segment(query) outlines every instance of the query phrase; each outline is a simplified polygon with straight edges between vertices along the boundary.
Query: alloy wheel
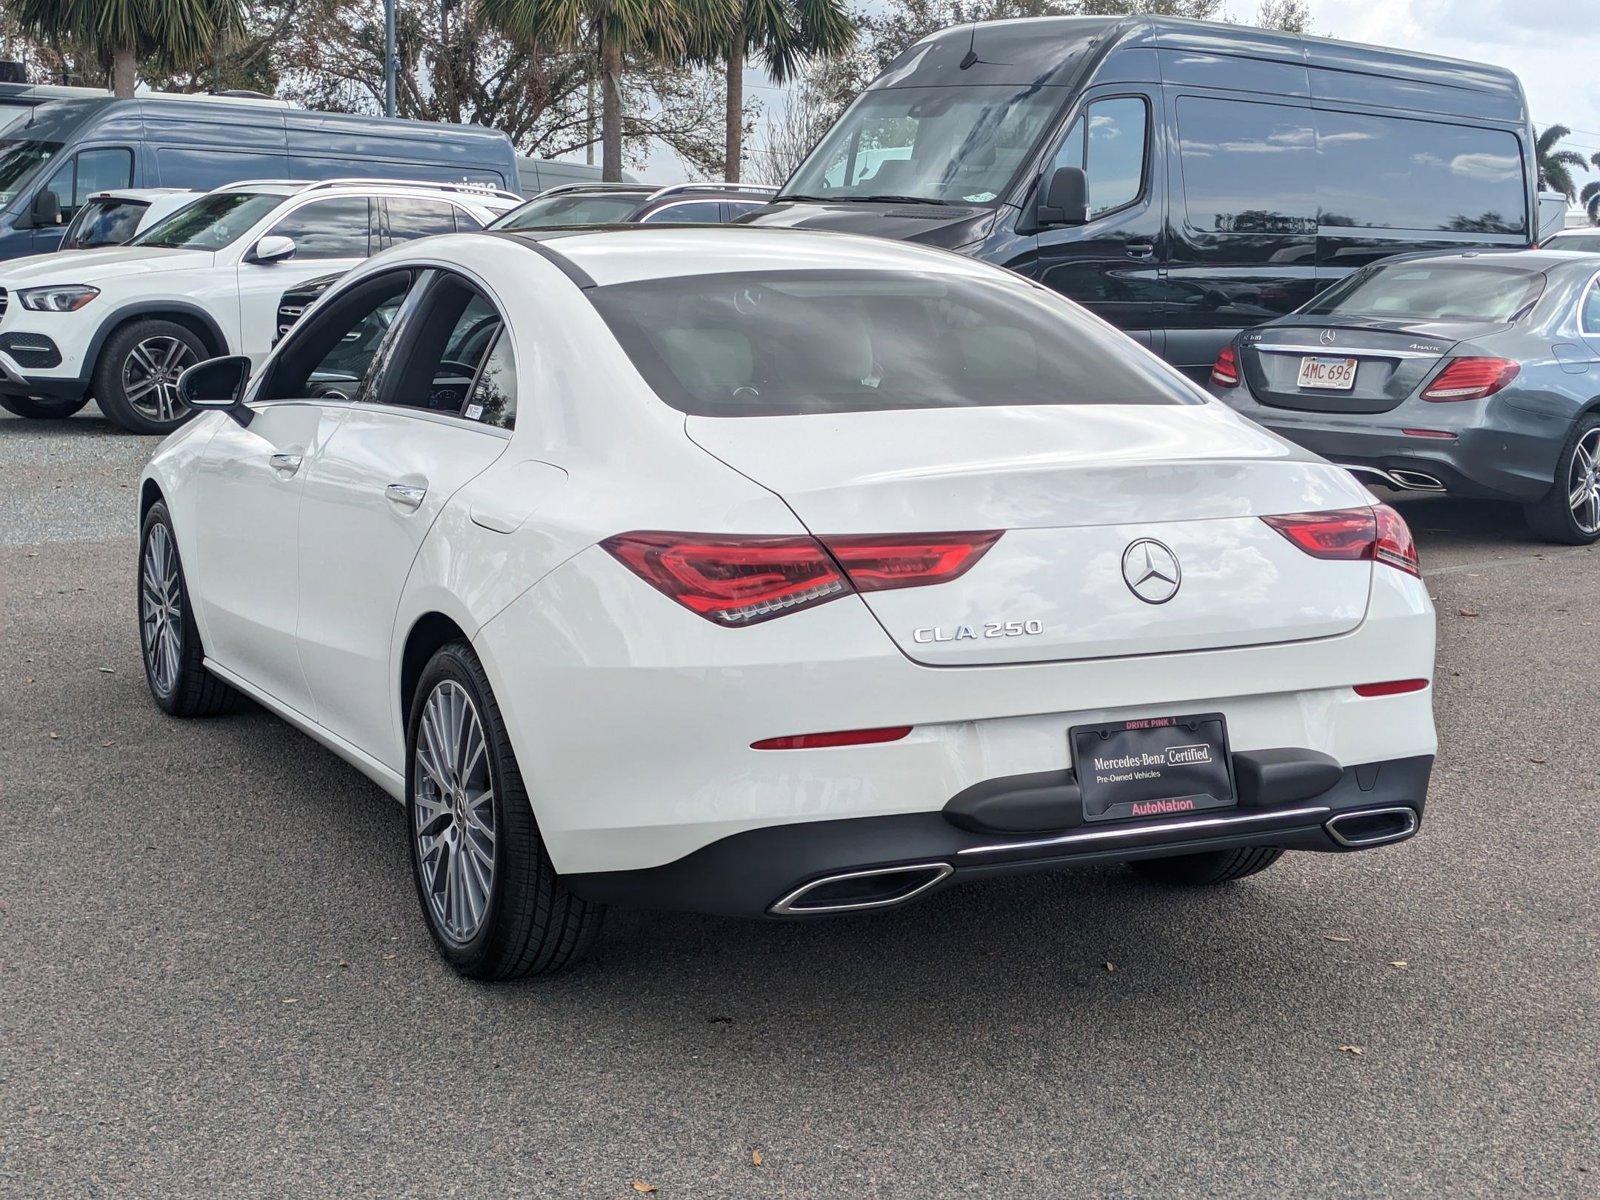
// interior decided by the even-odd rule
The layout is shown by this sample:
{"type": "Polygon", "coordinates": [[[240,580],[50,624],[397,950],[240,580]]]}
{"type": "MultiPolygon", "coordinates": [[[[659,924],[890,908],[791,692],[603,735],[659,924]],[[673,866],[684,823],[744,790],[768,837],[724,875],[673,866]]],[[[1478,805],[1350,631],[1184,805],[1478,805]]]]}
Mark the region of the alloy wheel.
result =
{"type": "Polygon", "coordinates": [[[1574,449],[1567,484],[1569,503],[1576,525],[1583,533],[1591,535],[1600,530],[1600,426],[1583,434],[1574,449]]]}
{"type": "Polygon", "coordinates": [[[177,559],[169,530],[164,524],[154,524],[147,538],[141,575],[140,608],[143,649],[151,680],[160,696],[170,695],[176,683],[181,661],[182,613],[182,594],[179,584],[177,559]]]}
{"type": "Polygon", "coordinates": [[[438,683],[426,700],[417,733],[414,776],[413,835],[423,886],[437,928],[447,941],[459,946],[470,942],[484,925],[494,881],[496,837],[493,786],[485,734],[477,709],[466,689],[451,679],[438,683]]]}
{"type": "Polygon", "coordinates": [[[121,380],[126,401],[139,413],[154,421],[165,423],[178,421],[188,414],[189,408],[179,394],[178,379],[184,370],[198,361],[197,355],[184,341],[168,335],[155,335],[137,343],[124,361],[121,380]]]}

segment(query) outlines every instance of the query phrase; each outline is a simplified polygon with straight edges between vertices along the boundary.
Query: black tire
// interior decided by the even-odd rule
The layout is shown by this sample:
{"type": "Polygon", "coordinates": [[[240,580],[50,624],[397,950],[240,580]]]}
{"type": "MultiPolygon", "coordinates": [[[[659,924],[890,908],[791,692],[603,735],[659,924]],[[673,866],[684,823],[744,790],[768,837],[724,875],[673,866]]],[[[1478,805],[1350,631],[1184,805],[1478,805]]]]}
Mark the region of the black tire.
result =
{"type": "Polygon", "coordinates": [[[88,404],[87,395],[77,400],[0,394],[0,407],[19,417],[42,420],[65,419],[75,414],[88,404]]]}
{"type": "MultiPolygon", "coordinates": [[[[1590,436],[1600,429],[1600,414],[1587,414],[1575,423],[1558,459],[1554,482],[1549,493],[1539,502],[1525,506],[1524,511],[1529,528],[1542,539],[1559,544],[1578,545],[1594,544],[1600,537],[1600,519],[1596,519],[1596,528],[1588,531],[1582,527],[1570,501],[1570,496],[1579,481],[1574,476],[1580,473],[1575,461],[1581,444],[1588,442],[1587,450],[1592,450],[1600,440],[1590,436]]],[[[1600,501],[1596,501],[1596,508],[1600,510],[1600,501]]]]}
{"type": "Polygon", "coordinates": [[[175,359],[174,372],[181,373],[181,368],[204,360],[211,355],[203,340],[187,327],[172,321],[160,319],[137,319],[117,330],[106,343],[96,364],[93,377],[93,393],[102,411],[113,423],[130,432],[144,434],[165,434],[179,427],[194,415],[194,411],[175,399],[175,374],[163,370],[155,395],[166,394],[165,404],[149,395],[131,397],[126,382],[130,368],[137,373],[143,369],[133,359],[143,346],[157,345],[167,347],[175,343],[182,348],[175,359]],[[161,415],[170,406],[172,416],[161,415]]]}
{"type": "MultiPolygon", "coordinates": [[[[418,898],[425,922],[442,956],[464,977],[497,981],[558,972],[578,962],[591,949],[603,921],[604,905],[584,901],[567,890],[545,851],[502,717],[483,668],[468,644],[456,641],[441,648],[422,671],[407,723],[406,828],[418,898]],[[465,814],[451,818],[448,799],[430,777],[425,786],[438,805],[419,804],[419,740],[430,697],[443,688],[446,696],[456,695],[447,684],[465,692],[483,738],[487,774],[475,776],[492,787],[493,867],[482,917],[467,936],[457,937],[437,910],[452,848],[439,845],[453,835],[461,845],[469,835],[465,814]],[[425,834],[435,839],[427,850],[422,846],[425,834]],[[428,820],[419,828],[419,809],[428,820]]],[[[461,778],[450,768],[464,795],[473,788],[473,773],[461,778]]]]}
{"type": "Polygon", "coordinates": [[[1279,859],[1285,851],[1280,847],[1245,847],[1236,849],[1162,858],[1135,860],[1128,864],[1134,871],[1152,881],[1170,885],[1193,886],[1215,885],[1243,878],[1265,870],[1279,859]]]}
{"type": "Polygon", "coordinates": [[[163,501],[152,505],[142,526],[136,582],[141,654],[150,691],[156,703],[170,715],[186,718],[218,715],[237,710],[244,698],[229,685],[207,672],[203,665],[204,652],[195,622],[170,517],[163,501]],[[166,588],[168,620],[162,623],[153,616],[152,605],[161,597],[148,584],[147,575],[165,575],[170,581],[166,588]],[[170,568],[163,572],[150,562],[162,537],[170,551],[170,568]],[[171,659],[165,659],[155,650],[165,628],[165,652],[171,659]],[[169,614],[175,596],[177,613],[169,614]]]}

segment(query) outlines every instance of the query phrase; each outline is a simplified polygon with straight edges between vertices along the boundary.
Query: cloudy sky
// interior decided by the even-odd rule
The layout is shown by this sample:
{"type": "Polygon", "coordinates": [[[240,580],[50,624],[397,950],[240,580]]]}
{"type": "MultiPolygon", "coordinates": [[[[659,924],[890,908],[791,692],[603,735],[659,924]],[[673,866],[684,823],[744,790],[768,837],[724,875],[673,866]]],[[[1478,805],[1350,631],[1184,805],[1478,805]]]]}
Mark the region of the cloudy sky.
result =
{"type": "MultiPolygon", "coordinates": [[[[1600,151],[1600,5],[1593,0],[1309,0],[1314,33],[1342,39],[1491,63],[1513,69],[1523,82],[1536,126],[1560,122],[1574,131],[1565,144],[1587,157],[1600,151]]],[[[635,173],[641,178],[668,182],[685,178],[683,166],[665,150],[635,173]]],[[[783,93],[758,73],[747,74],[747,95],[769,106],[783,103],[783,93]]],[[[1228,0],[1235,18],[1243,20],[1255,12],[1256,0],[1228,0]]]]}

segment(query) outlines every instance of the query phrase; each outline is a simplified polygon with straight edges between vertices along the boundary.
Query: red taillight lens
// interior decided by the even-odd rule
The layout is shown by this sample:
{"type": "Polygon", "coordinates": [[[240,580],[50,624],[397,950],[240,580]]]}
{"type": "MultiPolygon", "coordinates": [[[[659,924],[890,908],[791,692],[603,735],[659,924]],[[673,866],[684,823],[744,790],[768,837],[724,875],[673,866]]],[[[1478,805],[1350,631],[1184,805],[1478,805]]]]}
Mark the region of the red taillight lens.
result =
{"type": "Polygon", "coordinates": [[[910,733],[912,726],[901,726],[861,730],[786,736],[765,739],[752,743],[752,748],[759,750],[780,750],[821,748],[882,743],[900,740],[910,733]]]}
{"type": "Polygon", "coordinates": [[[682,605],[713,622],[730,627],[747,626],[837,598],[853,590],[827,552],[812,538],[801,536],[727,536],[653,532],[629,532],[606,539],[600,544],[634,573],[682,605]]]}
{"type": "Polygon", "coordinates": [[[1220,351],[1214,363],[1211,373],[1211,381],[1221,387],[1230,388],[1238,386],[1240,381],[1237,354],[1231,343],[1220,351]]]}
{"type": "Polygon", "coordinates": [[[856,590],[866,592],[947,582],[968,571],[1001,536],[1001,531],[951,534],[887,535],[849,535],[824,539],[827,546],[807,536],[711,535],[636,530],[603,540],[602,547],[645,581],[699,615],[726,627],[743,627],[829,601],[856,590]]]}
{"type": "Polygon", "coordinates": [[[1516,361],[1495,357],[1462,357],[1451,360],[1421,393],[1421,399],[1434,402],[1464,401],[1484,398],[1502,389],[1516,377],[1520,369],[1516,361]]]}
{"type": "Polygon", "coordinates": [[[1263,517],[1264,521],[1308,554],[1321,559],[1340,560],[1372,559],[1414,575],[1420,575],[1417,552],[1410,531],[1398,513],[1387,505],[1378,504],[1372,507],[1263,517]]]}
{"type": "Polygon", "coordinates": [[[1353,690],[1359,695],[1365,697],[1378,697],[1409,693],[1423,690],[1428,687],[1429,681],[1425,679],[1408,679],[1353,685],[1353,690]]]}
{"type": "Polygon", "coordinates": [[[959,577],[975,565],[1000,537],[1002,531],[908,535],[849,535],[823,538],[822,542],[833,555],[857,589],[866,592],[942,583],[959,577]]]}

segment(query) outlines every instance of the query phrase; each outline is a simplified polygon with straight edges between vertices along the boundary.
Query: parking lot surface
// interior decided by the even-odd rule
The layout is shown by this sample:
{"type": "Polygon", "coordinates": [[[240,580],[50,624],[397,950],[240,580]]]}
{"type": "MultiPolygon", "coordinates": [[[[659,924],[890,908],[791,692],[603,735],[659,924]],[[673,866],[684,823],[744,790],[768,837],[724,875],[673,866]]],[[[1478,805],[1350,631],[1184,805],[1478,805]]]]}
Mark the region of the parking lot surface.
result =
{"type": "Polygon", "coordinates": [[[1595,736],[1600,659],[1600,551],[1541,546],[1508,509],[1443,499],[1398,501],[1416,532],[1440,616],[1436,706],[1442,744],[1422,835],[1404,845],[1353,856],[1291,855],[1267,873],[1212,892],[1165,891],[1113,867],[970,885],[879,916],[792,925],[614,910],[592,962],[556,980],[490,988],[459,980],[437,957],[416,911],[400,808],[355,771],[264,712],[184,724],[161,715],[145,693],[134,621],[135,485],[154,441],[114,433],[92,408],[67,423],[0,422],[0,1195],[14,1196],[391,1195],[622,1197],[1030,1196],[1594,1196],[1600,1185],[1595,1113],[1600,1110],[1600,851],[1595,736]]]}

